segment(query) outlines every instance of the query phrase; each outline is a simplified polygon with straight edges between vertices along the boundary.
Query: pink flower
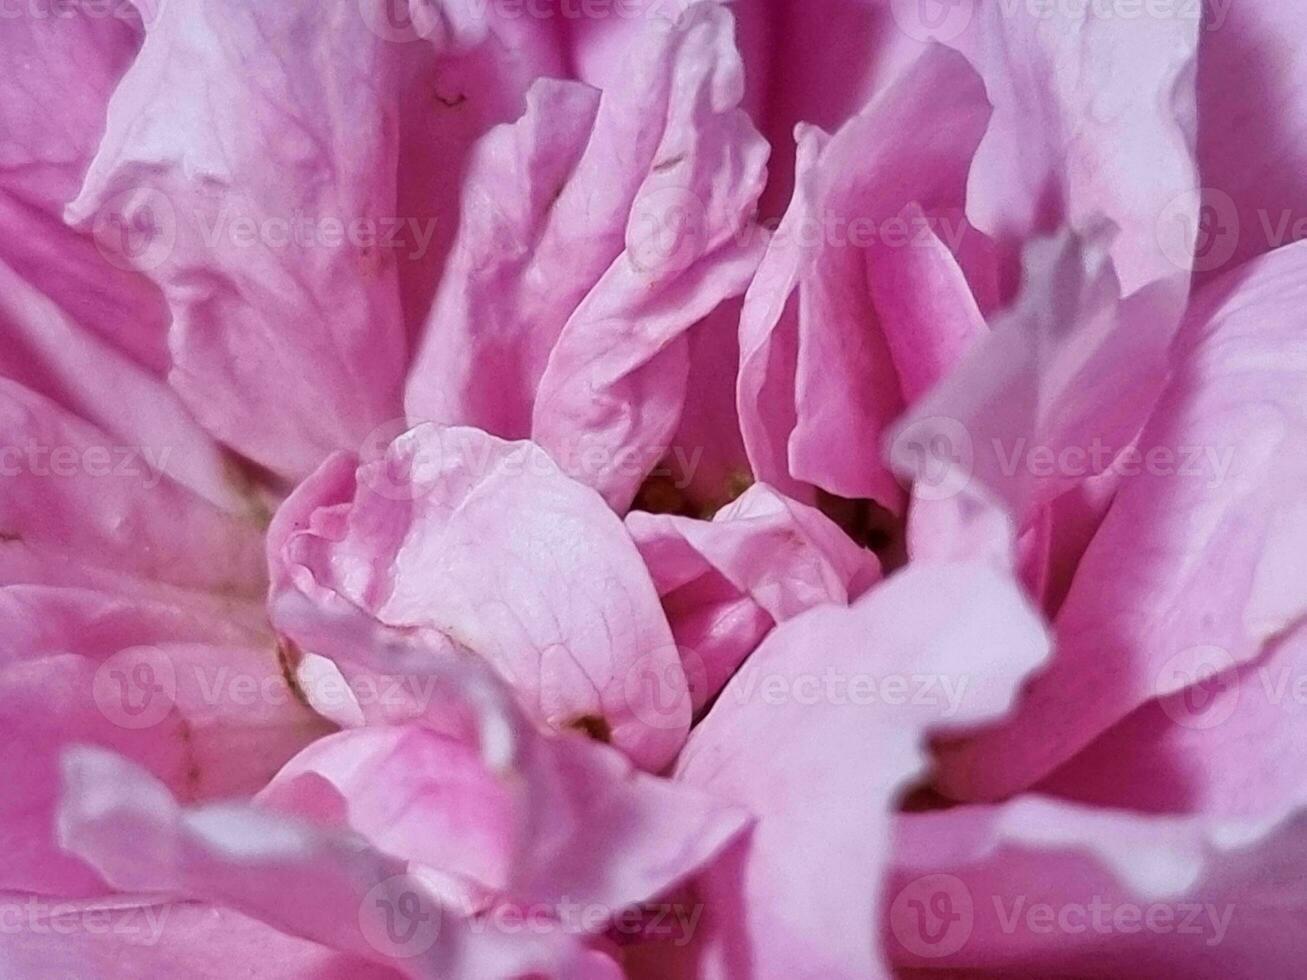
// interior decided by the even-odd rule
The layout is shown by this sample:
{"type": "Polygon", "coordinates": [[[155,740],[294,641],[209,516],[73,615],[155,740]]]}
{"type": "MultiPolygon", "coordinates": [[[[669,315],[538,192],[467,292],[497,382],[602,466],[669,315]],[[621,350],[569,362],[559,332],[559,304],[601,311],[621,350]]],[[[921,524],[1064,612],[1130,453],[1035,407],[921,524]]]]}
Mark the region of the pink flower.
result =
{"type": "Polygon", "coordinates": [[[1307,746],[1307,410],[1303,16],[1284,3],[1033,3],[915,0],[131,0],[130,4],[24,2],[0,11],[0,835],[0,970],[6,977],[533,978],[1294,977],[1301,957],[1307,746]]]}

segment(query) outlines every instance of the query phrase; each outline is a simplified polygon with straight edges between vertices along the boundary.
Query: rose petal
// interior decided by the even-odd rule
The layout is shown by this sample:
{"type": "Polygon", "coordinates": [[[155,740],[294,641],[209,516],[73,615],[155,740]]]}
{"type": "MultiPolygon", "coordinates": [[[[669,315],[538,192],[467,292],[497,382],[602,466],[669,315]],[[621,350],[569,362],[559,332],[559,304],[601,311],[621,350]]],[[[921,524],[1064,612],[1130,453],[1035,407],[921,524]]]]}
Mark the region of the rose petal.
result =
{"type": "Polygon", "coordinates": [[[401,47],[377,36],[353,3],[325,14],[313,3],[207,2],[201,14],[165,4],[148,26],[143,48],[111,99],[107,131],[80,195],[67,209],[70,222],[92,228],[162,286],[173,315],[171,381],[198,419],[218,437],[281,476],[303,477],[334,447],[356,447],[373,427],[397,416],[406,343],[398,299],[394,256],[383,244],[396,207],[395,60],[401,47]]]}
{"type": "Polygon", "coordinates": [[[566,477],[541,449],[529,443],[506,443],[476,430],[422,425],[399,437],[376,459],[359,466],[354,487],[346,490],[335,477],[325,500],[311,482],[285,504],[308,521],[287,536],[281,560],[290,572],[273,574],[284,586],[272,599],[274,619],[308,651],[332,654],[291,627],[279,609],[298,593],[320,608],[344,601],[393,631],[409,633],[457,658],[470,650],[493,664],[537,721],[559,729],[592,721],[643,766],[656,770],[666,764],[684,739],[690,712],[686,702],[673,712],[660,711],[640,679],[645,670],[675,683],[681,667],[649,576],[619,520],[592,490],[566,477]]]}

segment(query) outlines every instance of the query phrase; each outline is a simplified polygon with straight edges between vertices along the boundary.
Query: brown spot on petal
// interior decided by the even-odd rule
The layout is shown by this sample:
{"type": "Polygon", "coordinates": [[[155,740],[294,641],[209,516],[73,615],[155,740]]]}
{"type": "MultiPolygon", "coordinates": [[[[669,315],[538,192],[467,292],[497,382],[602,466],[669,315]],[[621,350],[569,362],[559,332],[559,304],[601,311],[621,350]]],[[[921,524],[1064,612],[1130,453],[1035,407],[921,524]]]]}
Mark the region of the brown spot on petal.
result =
{"type": "Polygon", "coordinates": [[[434,94],[435,100],[440,104],[447,108],[456,108],[464,104],[469,99],[463,92],[451,97],[448,97],[437,91],[434,94]]]}
{"type": "Polygon", "coordinates": [[[584,715],[572,720],[566,724],[566,728],[585,734],[593,740],[607,744],[611,742],[612,729],[605,718],[595,715],[584,715]]]}
{"type": "Polygon", "coordinates": [[[179,718],[178,737],[182,747],[183,761],[183,784],[179,795],[187,802],[197,801],[201,794],[202,772],[196,758],[192,730],[189,722],[184,718],[179,718]]]}
{"type": "Polygon", "coordinates": [[[653,172],[662,172],[670,169],[674,167],[685,159],[685,154],[679,154],[670,158],[654,163],[652,167],[653,172]]]}
{"type": "Polygon", "coordinates": [[[276,647],[276,653],[281,674],[283,681],[296,699],[304,708],[312,710],[308,698],[300,686],[297,679],[295,669],[300,657],[300,652],[292,641],[284,637],[278,637],[276,647]]]}

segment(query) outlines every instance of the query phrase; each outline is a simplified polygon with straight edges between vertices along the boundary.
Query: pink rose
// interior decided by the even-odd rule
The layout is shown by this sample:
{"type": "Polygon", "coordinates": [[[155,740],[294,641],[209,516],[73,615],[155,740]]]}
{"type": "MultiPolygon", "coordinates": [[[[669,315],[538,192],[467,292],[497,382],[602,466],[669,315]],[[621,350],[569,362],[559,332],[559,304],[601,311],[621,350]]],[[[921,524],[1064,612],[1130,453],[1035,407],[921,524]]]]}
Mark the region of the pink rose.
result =
{"type": "Polygon", "coordinates": [[[68,0],[0,4],[0,843],[0,973],[4,976],[667,980],[911,977],[1295,977],[1301,962],[1307,809],[1307,307],[1307,59],[1303,16],[1286,3],[970,0],[68,0]]]}

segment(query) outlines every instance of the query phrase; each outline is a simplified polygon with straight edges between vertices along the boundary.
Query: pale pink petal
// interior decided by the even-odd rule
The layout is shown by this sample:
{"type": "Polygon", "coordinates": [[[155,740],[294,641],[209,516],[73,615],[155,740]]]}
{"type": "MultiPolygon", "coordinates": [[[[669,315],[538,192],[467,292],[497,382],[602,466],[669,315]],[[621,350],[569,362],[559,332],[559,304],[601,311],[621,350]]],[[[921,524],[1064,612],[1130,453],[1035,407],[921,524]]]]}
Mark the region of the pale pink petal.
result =
{"type": "Polygon", "coordinates": [[[827,140],[810,130],[801,131],[796,194],[747,296],[741,326],[740,417],[755,476],[795,496],[794,483],[809,484],[845,498],[870,498],[894,510],[901,506],[902,492],[890,472],[871,451],[910,396],[943,369],[982,327],[970,286],[938,232],[966,231],[961,214],[967,170],[990,113],[978,76],[957,53],[934,47],[827,140]],[[925,325],[938,333],[924,343],[909,336],[925,325]],[[923,279],[932,283],[929,299],[912,294],[923,279]]]}
{"type": "Polygon", "coordinates": [[[1139,980],[1217,980],[1237,976],[1291,976],[1300,958],[1305,828],[1302,810],[1265,819],[1145,816],[1123,811],[1089,809],[1033,796],[1001,806],[966,806],[943,812],[899,815],[895,830],[895,873],[885,893],[884,945],[895,966],[923,968],[920,976],[996,976],[1044,980],[1053,976],[1139,980]]]}
{"type": "Polygon", "coordinates": [[[256,791],[296,750],[330,729],[299,702],[285,681],[271,637],[228,624],[213,606],[135,597],[119,598],[89,590],[40,586],[8,586],[0,590],[0,604],[7,626],[6,656],[0,666],[0,772],[7,788],[0,809],[0,837],[5,845],[0,887],[69,895],[102,893],[105,885],[83,865],[58,852],[50,837],[60,751],[75,742],[112,748],[144,766],[184,800],[200,800],[256,791]]]}
{"type": "Polygon", "coordinates": [[[559,30],[559,19],[524,16],[526,8],[480,0],[446,0],[437,6],[413,2],[405,19],[404,5],[385,0],[361,0],[359,9],[385,38],[393,37],[402,49],[400,68],[397,210],[402,225],[396,233],[399,281],[404,316],[411,338],[419,336],[430,312],[433,297],[457,234],[459,203],[477,142],[496,126],[516,120],[525,110],[525,93],[538,76],[564,77],[568,74],[563,32],[559,30]]]}
{"type": "Polygon", "coordinates": [[[402,974],[387,967],[287,935],[253,919],[221,907],[192,902],[172,902],[117,896],[89,901],[72,901],[16,893],[0,894],[0,908],[6,913],[6,928],[0,932],[0,954],[11,977],[113,977],[119,980],[156,980],[161,977],[258,977],[262,980],[397,980],[402,974]]]}
{"type": "MultiPolygon", "coordinates": [[[[1070,232],[1031,243],[1025,255],[1025,278],[1017,304],[995,320],[992,331],[897,424],[886,441],[891,464],[913,481],[914,498],[909,529],[909,551],[915,558],[947,559],[985,554],[1017,562],[1022,536],[1049,518],[1046,508],[1055,500],[1105,470],[1133,441],[1157,399],[1168,368],[1168,347],[1177,324],[1168,318],[1171,305],[1167,283],[1149,285],[1124,301],[1105,246],[1113,232],[1102,229],[1086,240],[1070,232]]],[[[1040,566],[1027,572],[1027,582],[1042,582],[1048,562],[1068,560],[1060,555],[1022,556],[1040,566]]]]}
{"type": "Polygon", "coordinates": [[[735,4],[747,84],[749,110],[774,149],[764,207],[766,215],[781,214],[794,188],[794,129],[800,123],[813,124],[831,132],[837,129],[916,60],[926,45],[903,29],[891,2],[869,3],[864,0],[776,0],[772,2],[735,4]]]}
{"type": "Polygon", "coordinates": [[[1017,244],[1063,223],[1086,234],[1106,219],[1121,230],[1110,246],[1111,259],[1125,296],[1157,280],[1170,283],[1170,299],[1178,307],[1186,294],[1196,226],[1198,175],[1193,153],[1197,127],[1194,88],[1200,12],[1172,5],[1139,17],[1117,14],[1100,15],[1092,5],[1008,8],[989,3],[973,5],[969,28],[949,42],[967,55],[983,78],[995,114],[976,155],[967,186],[967,215],[977,227],[1001,242],[1017,244]]]}
{"type": "MultiPolygon", "coordinates": [[[[44,396],[113,437],[96,452],[102,458],[101,475],[108,475],[127,459],[141,469],[147,460],[155,462],[153,477],[165,476],[226,510],[239,514],[253,510],[232,462],[191,417],[173,391],[154,373],[134,362],[111,343],[75,321],[0,259],[0,375],[44,396]]],[[[22,445],[15,439],[9,457],[22,445]]]]}
{"type": "Polygon", "coordinates": [[[696,892],[706,903],[705,921],[695,939],[698,977],[739,979],[802,976],[864,978],[888,975],[877,954],[875,938],[880,870],[889,864],[889,810],[891,802],[922,769],[920,739],[927,726],[973,722],[1004,710],[1021,679],[1048,651],[1043,629],[1011,581],[981,565],[908,567],[849,608],[820,607],[777,627],[728,685],[677,761],[676,777],[752,811],[759,819],[750,836],[696,881],[696,892]],[[943,695],[946,685],[961,683],[950,700],[943,695]],[[933,688],[915,687],[913,678],[929,679],[933,688]]]}
{"type": "Polygon", "coordinates": [[[789,499],[763,484],[756,484],[709,520],[633,512],[625,520],[662,598],[688,678],[693,706],[697,711],[716,695],[771,625],[786,620],[811,607],[827,603],[848,604],[879,579],[879,564],[872,553],[858,546],[820,511],[789,499]]]}
{"type": "Polygon", "coordinates": [[[422,425],[403,435],[360,464],[350,487],[340,459],[326,463],[322,481],[303,486],[285,505],[299,519],[274,527],[273,540],[286,533],[280,556],[274,554],[274,621],[306,650],[331,656],[334,652],[301,631],[313,628],[310,613],[287,614],[287,607],[305,603],[332,617],[343,603],[394,632],[417,638],[453,658],[476,654],[493,664],[537,722],[557,728],[596,726],[646,768],[660,769],[682,743],[689,719],[688,702],[668,713],[652,701],[665,693],[648,689],[640,679],[648,671],[684,692],[684,679],[668,627],[646,570],[620,521],[594,491],[566,477],[546,454],[531,443],[508,443],[475,430],[422,425]]]}
{"type": "Polygon", "coordinates": [[[76,195],[104,131],[109,95],[138,50],[143,32],[138,11],[129,3],[118,3],[110,9],[22,4],[7,9],[0,43],[0,161],[0,223],[7,229],[0,239],[0,260],[66,310],[86,330],[93,331],[159,375],[166,370],[167,311],[159,292],[147,279],[104,253],[93,235],[71,230],[58,215],[76,195]],[[57,89],[61,97],[52,100],[48,94],[57,89]]]}
{"type": "Polygon", "coordinates": [[[1307,543],[1307,452],[1301,444],[1307,422],[1301,346],[1305,245],[1294,245],[1257,259],[1236,280],[1215,282],[1197,300],[1178,342],[1174,375],[1133,451],[1112,465],[1123,475],[1109,510],[1080,561],[1055,623],[1059,650],[1049,669],[1033,681],[1012,720],[944,750],[940,785],[961,799],[996,798],[1033,784],[1147,700],[1186,687],[1197,671],[1249,662],[1306,612],[1295,572],[1307,543]]]}
{"type": "Polygon", "coordinates": [[[735,389],[738,370],[738,326],[742,301],[737,298],[724,303],[687,333],[689,369],[681,421],[659,466],[649,476],[633,504],[634,508],[658,512],[691,513],[707,517],[734,499],[752,480],[735,404],[735,389]]]}
{"type": "Polygon", "coordinates": [[[1287,802],[1307,798],[1306,765],[1297,760],[1303,751],[1307,709],[1307,633],[1300,627],[1281,640],[1271,642],[1262,657],[1236,668],[1214,662],[1195,674],[1189,686],[1143,706],[1094,741],[1040,785],[1040,790],[1094,805],[1161,812],[1256,816],[1275,811],[1287,802]]]}
{"type": "Polygon", "coordinates": [[[404,862],[380,852],[357,837],[230,802],[183,810],[160,782],[111,753],[85,748],[69,752],[64,762],[66,793],[58,821],[63,845],[92,864],[113,884],[128,891],[179,895],[225,905],[283,931],[353,955],[394,966],[408,976],[426,980],[510,976],[537,971],[556,977],[579,952],[564,934],[502,934],[493,929],[479,930],[445,904],[418,875],[408,873],[404,862]]]}
{"type": "Polygon", "coordinates": [[[632,41],[621,76],[601,93],[578,83],[541,80],[528,93],[526,114],[516,125],[495,130],[478,146],[462,198],[465,219],[408,388],[407,406],[411,419],[475,425],[509,438],[534,437],[574,476],[599,489],[619,511],[627,508],[641,480],[666,450],[680,417],[686,375],[685,331],[729,297],[743,293],[762,244],[747,220],[763,180],[766,147],[737,106],[743,86],[730,15],[716,4],[699,4],[674,21],[650,18],[632,41]]]}
{"type": "Polygon", "coordinates": [[[162,286],[173,315],[171,381],[199,420],[222,440],[286,478],[304,476],[334,447],[356,447],[373,427],[399,414],[405,339],[397,287],[395,250],[386,246],[396,209],[396,59],[404,48],[373,33],[356,3],[323,9],[316,3],[209,2],[200,11],[165,3],[149,24],[142,49],[111,99],[106,136],[68,218],[95,231],[162,286]]]}
{"type": "Polygon", "coordinates": [[[117,348],[155,375],[162,378],[168,367],[166,340],[169,317],[163,296],[154,283],[122,262],[93,235],[70,228],[57,213],[20,199],[0,188],[0,221],[8,232],[0,238],[0,260],[35,291],[45,295],[84,331],[117,348]]]}
{"type": "Polygon", "coordinates": [[[106,105],[114,88],[140,44],[140,16],[131,4],[116,5],[111,16],[70,3],[57,7],[21,3],[5,9],[5,29],[0,36],[0,134],[0,198],[11,195],[55,211],[75,196],[104,130],[106,105]]]}
{"type": "MultiPolygon", "coordinates": [[[[0,499],[0,538],[85,563],[183,586],[257,597],[264,583],[258,524],[220,508],[165,474],[173,472],[217,493],[213,448],[200,438],[194,458],[183,460],[188,447],[160,437],[170,431],[180,437],[199,436],[151,382],[121,362],[123,398],[135,400],[154,417],[125,423],[129,436],[146,435],[157,443],[140,446],[79,419],[55,403],[17,383],[0,376],[0,430],[5,436],[0,458],[5,487],[0,499]]],[[[124,424],[94,392],[69,392],[62,381],[51,379],[55,387],[120,425],[124,424]]],[[[50,351],[49,367],[62,372],[80,352],[75,347],[61,355],[50,351]]],[[[112,375],[112,365],[94,359],[87,370],[112,375]]],[[[24,372],[41,371],[41,365],[27,361],[24,372]]],[[[69,386],[81,383],[76,376],[67,376],[69,386]]],[[[44,342],[39,332],[32,339],[44,342]]]]}

